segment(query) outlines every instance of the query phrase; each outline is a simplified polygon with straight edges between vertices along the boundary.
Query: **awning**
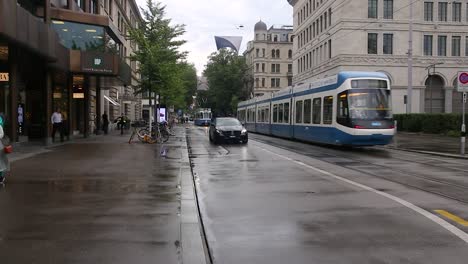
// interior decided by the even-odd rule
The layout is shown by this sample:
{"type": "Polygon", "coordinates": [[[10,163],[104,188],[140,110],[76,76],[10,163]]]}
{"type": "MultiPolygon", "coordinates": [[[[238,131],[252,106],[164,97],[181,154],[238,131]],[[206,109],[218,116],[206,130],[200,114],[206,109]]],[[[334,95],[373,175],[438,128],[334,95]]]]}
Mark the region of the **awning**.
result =
{"type": "Polygon", "coordinates": [[[120,104],[116,102],[116,101],[109,97],[105,95],[102,96],[108,101],[115,106],[120,106],[120,104]]]}

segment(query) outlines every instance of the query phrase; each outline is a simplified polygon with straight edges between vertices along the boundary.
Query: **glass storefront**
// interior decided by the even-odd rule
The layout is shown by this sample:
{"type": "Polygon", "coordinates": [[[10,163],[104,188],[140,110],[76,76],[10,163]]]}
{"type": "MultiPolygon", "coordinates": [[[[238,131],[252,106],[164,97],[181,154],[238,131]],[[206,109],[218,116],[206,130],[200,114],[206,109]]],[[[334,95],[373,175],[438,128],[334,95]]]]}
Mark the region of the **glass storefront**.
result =
{"type": "Polygon", "coordinates": [[[59,37],[62,45],[69,49],[75,50],[108,52],[116,54],[120,54],[120,44],[113,39],[106,31],[105,27],[65,21],[53,20],[52,25],[59,37]]]}

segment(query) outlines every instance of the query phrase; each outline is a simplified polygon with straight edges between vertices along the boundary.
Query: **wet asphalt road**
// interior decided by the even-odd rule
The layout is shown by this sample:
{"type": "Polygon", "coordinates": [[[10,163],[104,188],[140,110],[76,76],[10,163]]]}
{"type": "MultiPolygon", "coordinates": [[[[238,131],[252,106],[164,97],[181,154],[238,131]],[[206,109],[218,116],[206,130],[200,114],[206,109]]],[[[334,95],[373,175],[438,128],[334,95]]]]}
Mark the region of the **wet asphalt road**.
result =
{"type": "Polygon", "coordinates": [[[468,227],[437,214],[434,210],[445,210],[468,220],[468,161],[450,159],[378,148],[355,150],[330,148],[250,134],[249,146],[237,145],[214,145],[209,143],[205,128],[193,128],[188,131],[189,143],[203,221],[211,253],[215,263],[421,263],[465,263],[468,256],[468,240],[464,241],[468,227]],[[443,227],[444,223],[456,228],[458,236],[443,227]],[[385,196],[387,194],[402,200],[401,204],[385,196]],[[363,188],[360,183],[376,190],[375,192],[363,188]]]}
{"type": "Polygon", "coordinates": [[[161,159],[158,145],[127,144],[127,135],[123,137],[116,136],[100,137],[99,141],[65,145],[34,157],[17,161],[12,164],[13,175],[9,178],[6,186],[0,189],[0,262],[5,264],[42,263],[113,263],[180,263],[180,194],[179,177],[180,169],[178,145],[167,144],[169,158],[161,159]]]}

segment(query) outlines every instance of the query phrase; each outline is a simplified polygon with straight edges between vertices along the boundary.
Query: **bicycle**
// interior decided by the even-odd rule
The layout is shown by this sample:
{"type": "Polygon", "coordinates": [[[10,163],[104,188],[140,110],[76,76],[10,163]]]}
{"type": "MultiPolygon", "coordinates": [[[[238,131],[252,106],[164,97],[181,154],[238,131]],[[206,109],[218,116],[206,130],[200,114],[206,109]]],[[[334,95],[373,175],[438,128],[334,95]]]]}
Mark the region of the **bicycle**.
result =
{"type": "Polygon", "coordinates": [[[170,135],[166,130],[162,129],[161,130],[161,125],[160,125],[153,127],[155,128],[150,132],[148,127],[143,128],[139,130],[138,131],[136,126],[135,125],[133,131],[129,140],[129,144],[131,143],[135,135],[136,135],[141,142],[146,143],[153,144],[159,142],[167,142],[169,139],[169,135],[170,135]]]}

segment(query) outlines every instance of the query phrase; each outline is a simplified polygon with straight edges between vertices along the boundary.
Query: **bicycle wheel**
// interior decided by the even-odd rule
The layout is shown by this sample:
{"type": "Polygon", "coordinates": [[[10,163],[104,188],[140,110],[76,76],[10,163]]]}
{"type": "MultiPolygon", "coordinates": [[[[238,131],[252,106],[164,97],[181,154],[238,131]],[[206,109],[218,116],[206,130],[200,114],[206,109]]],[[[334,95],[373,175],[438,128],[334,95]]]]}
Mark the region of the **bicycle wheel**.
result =
{"type": "Polygon", "coordinates": [[[148,129],[144,128],[139,130],[137,135],[138,135],[139,140],[142,142],[146,142],[145,140],[145,136],[150,136],[150,133],[148,129]]]}

